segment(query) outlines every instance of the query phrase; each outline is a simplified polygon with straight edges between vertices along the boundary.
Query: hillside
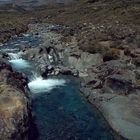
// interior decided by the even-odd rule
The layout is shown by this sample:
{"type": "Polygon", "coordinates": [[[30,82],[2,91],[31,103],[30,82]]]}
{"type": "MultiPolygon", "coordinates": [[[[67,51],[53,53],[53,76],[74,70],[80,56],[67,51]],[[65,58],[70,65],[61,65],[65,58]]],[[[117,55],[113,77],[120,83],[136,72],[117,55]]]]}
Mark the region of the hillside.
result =
{"type": "MultiPolygon", "coordinates": [[[[139,130],[140,132],[140,0],[75,0],[74,2],[68,1],[47,1],[43,0],[41,1],[17,1],[14,5],[12,4],[2,5],[0,13],[0,46],[7,42],[12,36],[23,36],[29,38],[29,43],[30,43],[35,41],[30,41],[30,35],[41,40],[41,43],[35,48],[30,45],[22,45],[23,41],[19,45],[21,46],[19,52],[24,52],[20,54],[25,54],[26,59],[31,62],[35,62],[37,68],[40,72],[42,76],[46,78],[50,74],[58,75],[59,74],[78,76],[81,84],[80,89],[84,96],[90,103],[95,105],[113,129],[118,134],[116,140],[121,140],[127,138],[133,140],[139,140],[140,135],[139,130]],[[57,59],[57,63],[51,63],[51,58],[57,59]],[[20,35],[26,31],[30,33],[26,35],[20,35]],[[50,57],[52,53],[56,53],[54,57],[50,57]],[[61,55],[60,63],[58,59],[61,55]],[[31,4],[32,8],[28,8],[31,4]]],[[[2,54],[2,58],[8,57],[6,54],[2,54]]],[[[61,107],[60,110],[64,110],[61,107]]]]}

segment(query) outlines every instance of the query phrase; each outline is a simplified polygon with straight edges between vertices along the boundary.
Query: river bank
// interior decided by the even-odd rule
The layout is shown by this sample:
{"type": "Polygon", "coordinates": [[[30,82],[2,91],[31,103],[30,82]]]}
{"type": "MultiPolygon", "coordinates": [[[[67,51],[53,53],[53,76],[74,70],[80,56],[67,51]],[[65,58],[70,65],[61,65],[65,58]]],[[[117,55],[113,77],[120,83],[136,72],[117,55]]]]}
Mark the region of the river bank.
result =
{"type": "Polygon", "coordinates": [[[18,72],[13,71],[12,68],[8,62],[1,58],[0,63],[0,140],[12,140],[10,139],[17,140],[21,140],[21,139],[25,140],[29,138],[29,134],[31,123],[31,112],[29,95],[26,88],[27,84],[27,80],[25,76],[22,74],[18,72]]]}

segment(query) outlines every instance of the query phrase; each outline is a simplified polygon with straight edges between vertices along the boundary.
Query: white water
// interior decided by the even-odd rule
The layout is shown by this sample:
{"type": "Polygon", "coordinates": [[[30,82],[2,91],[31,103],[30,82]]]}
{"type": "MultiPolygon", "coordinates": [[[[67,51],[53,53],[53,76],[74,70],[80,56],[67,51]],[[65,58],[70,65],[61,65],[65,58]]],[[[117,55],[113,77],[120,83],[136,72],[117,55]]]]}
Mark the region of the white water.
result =
{"type": "Polygon", "coordinates": [[[65,80],[61,79],[44,79],[41,77],[37,77],[36,79],[28,83],[28,86],[32,93],[38,93],[49,92],[53,89],[58,86],[64,86],[65,84],[65,80]]]}
{"type": "Polygon", "coordinates": [[[26,33],[27,34],[23,34],[25,33],[21,34],[25,37],[29,37],[31,35],[26,33]]]}
{"type": "Polygon", "coordinates": [[[48,56],[48,57],[51,63],[53,62],[53,56],[49,55],[48,56]]]}
{"type": "Polygon", "coordinates": [[[15,60],[20,58],[20,56],[21,58],[20,53],[8,53],[9,56],[11,60],[15,60]]]}
{"type": "Polygon", "coordinates": [[[30,68],[31,67],[29,62],[21,58],[20,59],[16,59],[10,60],[9,61],[12,65],[14,68],[21,69],[30,68]]]}
{"type": "Polygon", "coordinates": [[[30,68],[31,67],[29,62],[21,58],[21,52],[17,53],[8,53],[9,56],[11,60],[8,61],[12,64],[12,66],[15,68],[21,69],[24,68],[30,68]]]}
{"type": "MultiPolygon", "coordinates": [[[[39,93],[48,92],[52,90],[54,88],[58,86],[64,86],[65,82],[65,80],[61,79],[44,79],[34,71],[30,72],[33,73],[30,75],[32,75],[30,79],[31,82],[28,83],[28,86],[31,92],[34,93],[39,93]]],[[[22,69],[31,68],[31,66],[29,62],[25,60],[20,57],[20,53],[14,54],[16,53],[8,53],[11,59],[11,60],[8,61],[12,64],[12,66],[17,69],[22,69]]]]}
{"type": "Polygon", "coordinates": [[[1,49],[0,51],[5,52],[9,52],[18,51],[20,49],[16,48],[12,49],[5,48],[7,49],[1,49]]]}

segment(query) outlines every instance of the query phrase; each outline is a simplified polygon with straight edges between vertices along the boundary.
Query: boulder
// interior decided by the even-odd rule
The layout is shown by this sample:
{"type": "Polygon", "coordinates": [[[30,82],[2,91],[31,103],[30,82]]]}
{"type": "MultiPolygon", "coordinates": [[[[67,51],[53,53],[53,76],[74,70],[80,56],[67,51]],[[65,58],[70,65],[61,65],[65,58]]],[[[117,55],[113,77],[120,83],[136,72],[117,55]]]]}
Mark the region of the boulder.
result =
{"type": "Polygon", "coordinates": [[[2,138],[2,140],[28,140],[29,124],[29,117],[30,119],[29,112],[29,104],[27,99],[24,94],[24,93],[10,85],[3,84],[0,84],[0,138],[2,138]]]}
{"type": "Polygon", "coordinates": [[[13,72],[11,66],[1,60],[0,63],[0,140],[2,137],[2,140],[28,140],[29,134],[30,123],[29,120],[31,119],[30,104],[30,103],[27,92],[25,92],[25,90],[28,91],[25,88],[27,84],[27,78],[23,75],[22,74],[17,72],[13,72]]]}
{"type": "Polygon", "coordinates": [[[134,72],[128,70],[127,72],[127,70],[122,73],[118,74],[114,74],[110,75],[107,77],[106,77],[104,85],[104,88],[106,92],[119,94],[123,95],[127,95],[133,92],[135,88],[136,83],[135,83],[136,81],[134,72]]]}
{"type": "Polygon", "coordinates": [[[44,77],[45,78],[54,71],[54,67],[50,65],[48,65],[46,66],[41,68],[40,71],[40,72],[43,78],[44,77]]]}
{"type": "Polygon", "coordinates": [[[81,52],[83,53],[79,56],[80,55],[70,55],[68,59],[68,61],[70,65],[71,66],[72,66],[79,70],[94,66],[94,65],[98,65],[102,63],[103,61],[102,55],[97,53],[98,54],[92,54],[85,52],[81,52]]]}
{"type": "Polygon", "coordinates": [[[96,71],[94,70],[95,75],[94,79],[91,80],[87,82],[87,86],[90,86],[91,88],[98,89],[98,88],[103,90],[105,92],[118,94],[125,95],[132,93],[136,90],[136,72],[134,71],[135,67],[133,64],[127,64],[127,62],[126,61],[116,60],[111,60],[113,61],[109,61],[102,64],[97,67],[96,71]]]}

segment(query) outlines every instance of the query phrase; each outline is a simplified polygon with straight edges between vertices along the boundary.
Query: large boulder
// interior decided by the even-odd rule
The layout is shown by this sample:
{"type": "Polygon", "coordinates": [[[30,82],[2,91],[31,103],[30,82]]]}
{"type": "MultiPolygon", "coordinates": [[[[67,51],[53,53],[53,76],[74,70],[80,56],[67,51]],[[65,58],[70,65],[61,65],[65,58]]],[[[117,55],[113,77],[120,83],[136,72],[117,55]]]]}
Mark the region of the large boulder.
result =
{"type": "Polygon", "coordinates": [[[79,70],[91,67],[97,65],[101,64],[103,61],[102,55],[97,53],[98,54],[91,54],[86,52],[82,52],[80,55],[76,54],[71,54],[68,58],[69,65],[74,67],[79,70]]]}
{"type": "Polygon", "coordinates": [[[117,74],[113,74],[107,77],[106,77],[104,85],[104,89],[107,91],[115,93],[122,94],[126,95],[132,92],[134,92],[135,88],[136,81],[135,77],[135,73],[129,70],[127,70],[122,73],[117,74]]]}
{"type": "Polygon", "coordinates": [[[52,47],[50,46],[48,47],[42,47],[34,48],[30,48],[24,51],[23,57],[26,59],[30,60],[31,61],[36,62],[33,64],[37,67],[35,68],[42,73],[46,72],[44,73],[46,73],[47,69],[47,66],[53,65],[58,63],[59,59],[59,57],[56,50],[52,47]]]}
{"type": "Polygon", "coordinates": [[[28,140],[29,134],[29,129],[30,125],[29,120],[31,117],[30,107],[30,103],[27,92],[25,92],[26,90],[27,80],[25,76],[24,77],[21,73],[15,72],[13,72],[11,67],[8,63],[1,61],[0,62],[0,140],[28,140]]]}
{"type": "Polygon", "coordinates": [[[22,92],[16,88],[15,88],[10,85],[2,84],[4,85],[0,85],[0,138],[2,138],[2,140],[26,140],[28,139],[29,121],[29,114],[28,101],[23,92],[22,92]]]}
{"type": "MultiPolygon", "coordinates": [[[[134,72],[135,66],[132,64],[127,63],[126,61],[117,60],[114,60],[103,63],[103,64],[98,66],[94,71],[96,76],[96,79],[93,79],[93,81],[97,81],[91,85],[94,89],[97,82],[98,81],[100,81],[100,88],[103,88],[104,92],[114,93],[117,94],[121,94],[125,95],[131,93],[131,90],[133,93],[136,88],[136,73],[134,72]]],[[[90,82],[91,81],[87,82],[90,83],[90,82]]]]}

